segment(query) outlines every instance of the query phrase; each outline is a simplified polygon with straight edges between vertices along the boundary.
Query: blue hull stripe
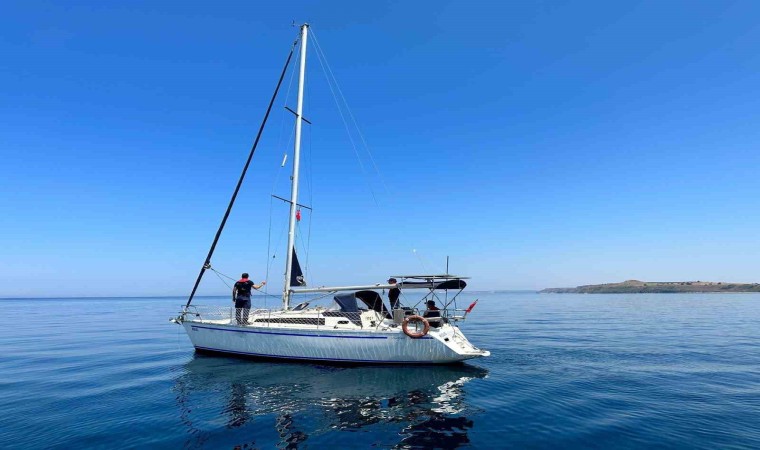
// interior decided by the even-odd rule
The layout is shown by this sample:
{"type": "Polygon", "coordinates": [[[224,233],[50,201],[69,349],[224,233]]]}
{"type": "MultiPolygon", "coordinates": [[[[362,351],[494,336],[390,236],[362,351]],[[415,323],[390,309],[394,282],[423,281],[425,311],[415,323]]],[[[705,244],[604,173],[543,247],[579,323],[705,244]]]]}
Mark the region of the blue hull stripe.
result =
{"type": "Polygon", "coordinates": [[[333,338],[356,339],[388,339],[388,336],[347,336],[337,335],[315,334],[289,333],[279,332],[271,332],[248,330],[242,330],[218,328],[209,327],[197,325],[191,325],[192,328],[198,328],[221,331],[244,333],[264,334],[273,335],[299,336],[314,337],[333,338]]]}
{"type": "Polygon", "coordinates": [[[262,357],[294,360],[326,361],[345,362],[372,363],[385,364],[402,364],[406,363],[423,364],[450,364],[460,361],[444,361],[440,362],[422,361],[413,361],[373,360],[334,358],[307,357],[289,356],[256,353],[225,350],[197,346],[194,348],[201,350],[213,351],[214,352],[262,357]]]}

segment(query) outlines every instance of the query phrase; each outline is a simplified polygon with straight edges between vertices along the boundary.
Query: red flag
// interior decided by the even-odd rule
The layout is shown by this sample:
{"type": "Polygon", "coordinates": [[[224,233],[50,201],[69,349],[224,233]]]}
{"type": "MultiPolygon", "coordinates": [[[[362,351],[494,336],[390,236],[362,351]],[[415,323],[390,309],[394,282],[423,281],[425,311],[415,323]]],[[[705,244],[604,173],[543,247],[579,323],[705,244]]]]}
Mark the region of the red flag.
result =
{"type": "Polygon", "coordinates": [[[476,305],[478,301],[477,298],[473,303],[469,305],[470,306],[466,309],[465,313],[469,313],[473,310],[476,305]]]}
{"type": "Polygon", "coordinates": [[[295,216],[297,221],[300,221],[301,219],[301,213],[299,208],[296,212],[296,216],[295,216]]]}

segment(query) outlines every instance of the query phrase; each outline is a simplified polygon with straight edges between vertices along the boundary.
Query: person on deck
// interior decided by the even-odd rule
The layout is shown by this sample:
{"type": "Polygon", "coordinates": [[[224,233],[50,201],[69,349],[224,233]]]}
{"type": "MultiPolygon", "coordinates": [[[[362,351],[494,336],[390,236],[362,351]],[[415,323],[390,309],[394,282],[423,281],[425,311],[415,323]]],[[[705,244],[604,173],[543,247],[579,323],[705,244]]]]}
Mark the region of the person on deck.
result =
{"type": "Polygon", "coordinates": [[[426,303],[427,308],[423,315],[424,318],[428,319],[431,327],[440,327],[441,323],[441,316],[440,309],[436,305],[434,300],[428,300],[426,303]]]}
{"type": "Polygon", "coordinates": [[[388,294],[391,308],[391,310],[399,309],[401,306],[399,301],[399,297],[401,292],[397,285],[397,280],[394,278],[389,278],[387,282],[396,286],[390,289],[388,294]]]}
{"type": "Polygon", "coordinates": [[[235,304],[236,312],[236,320],[238,324],[248,324],[248,318],[251,305],[251,297],[252,289],[259,289],[267,283],[263,280],[259,285],[255,285],[252,281],[249,280],[249,273],[242,273],[241,279],[234,284],[232,292],[232,299],[235,304]]]}

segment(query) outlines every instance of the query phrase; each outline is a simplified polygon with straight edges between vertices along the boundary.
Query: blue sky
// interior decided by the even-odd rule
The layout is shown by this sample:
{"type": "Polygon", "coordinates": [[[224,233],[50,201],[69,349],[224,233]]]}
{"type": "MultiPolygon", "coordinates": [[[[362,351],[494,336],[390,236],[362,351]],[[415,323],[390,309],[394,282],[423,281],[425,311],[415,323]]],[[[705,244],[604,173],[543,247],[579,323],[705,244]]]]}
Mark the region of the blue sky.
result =
{"type": "MultiPolygon", "coordinates": [[[[29,296],[187,295],[204,258],[297,30],[289,24],[308,20],[380,170],[376,171],[362,145],[356,155],[338,114],[315,53],[309,55],[306,115],[315,124],[305,131],[303,201],[314,206],[307,278],[314,284],[377,282],[391,274],[442,270],[449,254],[452,272],[473,276],[473,289],[528,289],[638,279],[758,282],[760,163],[760,21],[760,5],[755,2],[280,2],[23,2],[6,2],[0,23],[0,158],[0,297],[29,296]]],[[[278,175],[283,153],[288,150],[292,119],[281,106],[295,107],[294,85],[289,88],[290,72],[213,262],[217,269],[234,276],[248,270],[257,281],[267,276],[268,242],[284,247],[285,204],[270,205],[270,193],[288,197],[289,166],[278,175]]],[[[279,250],[268,272],[272,291],[280,290],[283,250],[279,250]]],[[[202,285],[201,294],[224,294],[228,289],[210,273],[202,285]]],[[[311,217],[306,212],[300,226],[304,252],[311,217]]]]}

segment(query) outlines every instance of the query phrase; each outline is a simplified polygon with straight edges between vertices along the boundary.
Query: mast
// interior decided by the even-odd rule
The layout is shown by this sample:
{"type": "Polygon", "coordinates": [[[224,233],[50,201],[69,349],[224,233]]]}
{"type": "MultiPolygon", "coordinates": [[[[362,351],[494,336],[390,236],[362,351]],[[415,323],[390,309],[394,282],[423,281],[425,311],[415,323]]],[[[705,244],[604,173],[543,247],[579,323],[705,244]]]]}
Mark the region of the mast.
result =
{"type": "Polygon", "coordinates": [[[304,23],[301,27],[300,70],[299,75],[299,83],[297,104],[293,167],[291,193],[287,254],[283,293],[283,310],[289,309],[290,293],[290,283],[295,243],[295,233],[298,193],[298,187],[302,123],[303,95],[305,82],[306,50],[308,31],[309,25],[304,23]]]}

